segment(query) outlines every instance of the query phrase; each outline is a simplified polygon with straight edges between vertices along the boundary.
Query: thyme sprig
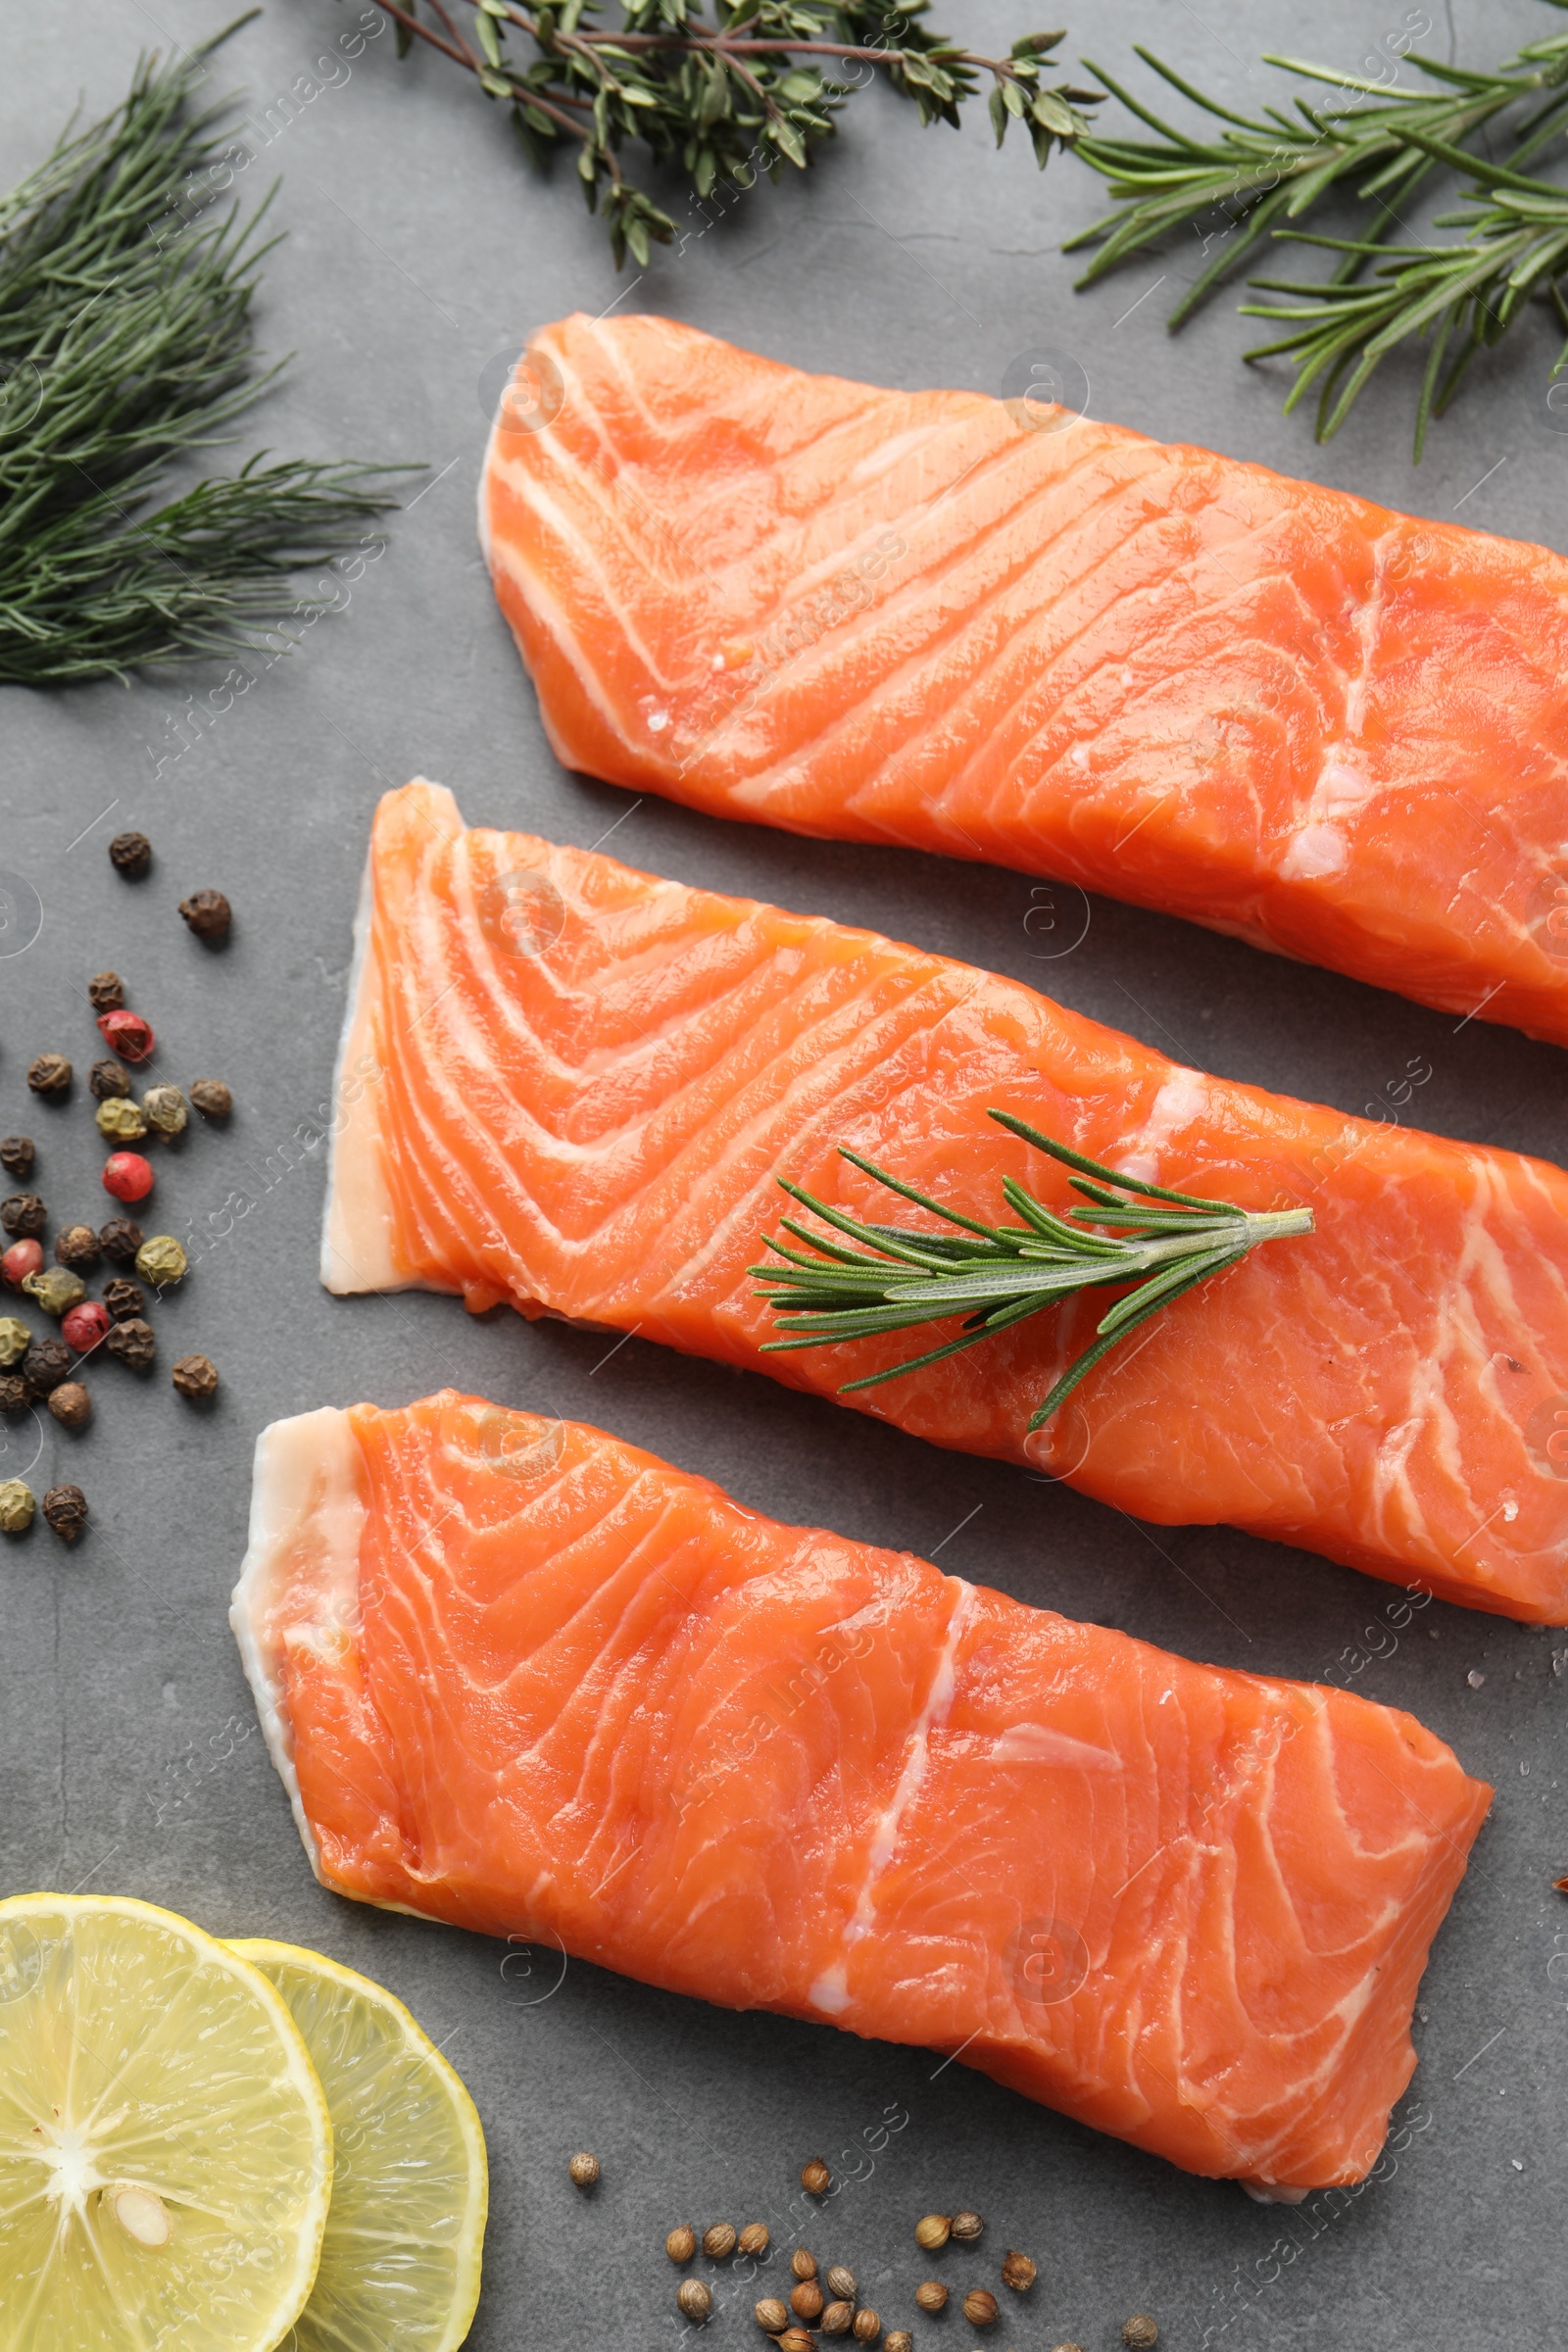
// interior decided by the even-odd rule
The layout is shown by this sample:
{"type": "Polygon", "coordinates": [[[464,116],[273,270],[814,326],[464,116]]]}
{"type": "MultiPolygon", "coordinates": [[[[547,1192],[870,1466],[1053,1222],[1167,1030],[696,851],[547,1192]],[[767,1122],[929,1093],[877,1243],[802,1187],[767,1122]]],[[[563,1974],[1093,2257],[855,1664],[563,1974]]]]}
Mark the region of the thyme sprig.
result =
{"type": "Polygon", "coordinates": [[[1265,1241],[1307,1233],[1315,1220],[1307,1207],[1258,1212],[1169,1190],[1116,1172],[995,1107],[987,1114],[1005,1129],[1075,1172],[1070,1187],[1088,1202],[1057,1216],[1012,1177],[1003,1179],[1003,1195],[1022,1224],[988,1226],[943,1204],[843,1145],[840,1156],[878,1183],[956,1229],[954,1235],[863,1222],[780,1177],[781,1189],[856,1248],[845,1248],[790,1216],[781,1228],[813,1254],[768,1236],[765,1245],[781,1262],[749,1267],[787,1337],[764,1343],[764,1352],[806,1348],[944,1321],[958,1313],[967,1315],[959,1336],[906,1361],[843,1384],[840,1395],[867,1389],[961,1351],[1087,1288],[1133,1285],[1098,1322],[1096,1338],[1049,1392],[1028,1422],[1032,1432],[1051,1417],[1094,1366],[1149,1318],[1265,1241]]]}
{"type": "Polygon", "coordinates": [[[389,505],[384,470],[356,463],[268,462],[262,452],[235,475],[206,480],[157,506],[171,460],[214,445],[280,372],[255,370],[250,309],[258,266],[270,244],[213,201],[223,182],[220,107],[191,112],[209,55],[235,27],[166,67],[144,59],[121,107],[80,133],[68,130],[44,164],[0,203],[0,680],[39,685],[74,681],[231,648],[267,617],[308,606],[285,583],[290,570],[325,562],[389,505]]]}
{"type": "Polygon", "coordinates": [[[684,0],[627,0],[616,25],[603,25],[597,1],[478,0],[466,33],[446,0],[373,0],[395,24],[400,56],[418,39],[471,74],[487,97],[510,105],[514,128],[534,161],[559,142],[574,143],[588,209],[602,211],[618,267],[628,252],[645,267],[654,241],[670,242],[676,224],[647,190],[624,177],[620,158],[629,141],[682,167],[701,201],[725,177],[749,185],[762,170],[776,179],[784,163],[804,169],[812,146],[835,133],[835,120],[858,84],[843,77],[848,67],[880,69],[925,122],[959,123],[962,104],[990,77],[989,108],[999,147],[1014,121],[1030,138],[1038,164],[1082,136],[1099,92],[1044,81],[1062,32],[1024,34],[1003,58],[981,56],[924,24],[930,0],[716,0],[711,23],[684,0]],[[521,55],[507,45],[519,35],[521,55]]]}

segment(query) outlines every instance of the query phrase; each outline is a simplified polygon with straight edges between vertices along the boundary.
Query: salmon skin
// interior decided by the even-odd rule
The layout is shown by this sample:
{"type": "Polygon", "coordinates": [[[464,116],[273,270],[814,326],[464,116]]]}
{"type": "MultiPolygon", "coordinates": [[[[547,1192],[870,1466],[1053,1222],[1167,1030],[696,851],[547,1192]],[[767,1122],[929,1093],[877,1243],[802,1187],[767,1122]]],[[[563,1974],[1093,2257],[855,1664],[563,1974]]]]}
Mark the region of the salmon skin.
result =
{"type": "Polygon", "coordinates": [[[882,1222],[889,1197],[837,1155],[840,1141],[962,1212],[994,1221],[1008,1174],[1059,1210],[1071,1200],[1066,1172],[990,1119],[995,1105],[1126,1174],[1257,1209],[1306,1202],[1317,1230],[1265,1246],[1168,1307],[1099,1367],[1042,1431],[1026,1434],[1032,1411],[1086,1344],[1105,1295],[1092,1292],[955,1358],[844,1400],[939,1445],[1030,1464],[1148,1520],[1233,1524],[1496,1613],[1556,1624],[1568,1617],[1568,1176],[1526,1157],[1357,1120],[1190,1070],[1014,983],[861,931],[637,874],[610,858],[518,834],[466,830],[450,793],[421,781],[383,798],[374,824],[336,1098],[322,1274],[338,1293],[421,1286],[636,1333],[823,1395],[914,1351],[907,1332],[789,1354],[761,1352],[777,1329],[748,1273],[788,1206],[779,1174],[852,1213],[882,1222]]]}
{"type": "Polygon", "coordinates": [[[480,529],[498,598],[536,684],[550,741],[566,764],[723,814],[813,835],[897,843],[1062,878],[1461,1012],[1568,1044],[1568,568],[1547,550],[1404,516],[1351,496],[1054,409],[964,391],[899,392],[795,371],[661,318],[577,316],[540,332],[501,403],[480,490],[480,529]]]}
{"type": "Polygon", "coordinates": [[[272,1425],[258,1442],[249,1549],[231,1614],[266,1733],[318,1878],[339,1893],[554,1948],[725,2006],[826,2020],[859,2034],[943,2048],[1028,2096],[1188,2168],[1278,2195],[1365,2177],[1416,2062],[1408,2032],[1415,1987],[1492,1795],[1413,1717],[1338,1690],[1201,1666],[944,1575],[926,1561],[749,1513],[711,1485],[592,1428],[502,1409],[449,1391],[399,1410],[321,1410],[272,1425]]]}

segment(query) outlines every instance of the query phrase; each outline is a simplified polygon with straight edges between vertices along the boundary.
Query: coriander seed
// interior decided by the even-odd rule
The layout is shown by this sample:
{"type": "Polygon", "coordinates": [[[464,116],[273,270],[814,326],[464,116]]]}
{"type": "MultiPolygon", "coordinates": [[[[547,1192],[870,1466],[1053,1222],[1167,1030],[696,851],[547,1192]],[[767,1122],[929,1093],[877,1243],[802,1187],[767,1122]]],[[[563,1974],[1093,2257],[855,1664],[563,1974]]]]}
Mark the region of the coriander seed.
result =
{"type": "Polygon", "coordinates": [[[917,2223],[914,2233],[917,2244],[925,2251],[939,2251],[948,2244],[953,2230],[952,2217],[933,2213],[925,2216],[917,2223]]]}
{"type": "Polygon", "coordinates": [[[1018,2293],[1026,2292],[1035,2284],[1038,2275],[1037,2265],[1032,2259],[1016,2250],[1008,2249],[1001,2268],[1002,2279],[1006,2286],[1018,2293]]]}
{"type": "Polygon", "coordinates": [[[923,2312],[934,2314],[945,2310],[949,2297],[949,2289],[944,2282],[937,2280],[926,2280],[915,2289],[915,2302],[923,2312]]]}
{"type": "Polygon", "coordinates": [[[187,1127],[189,1112],[185,1097],[176,1085],[161,1084],[150,1089],[142,1098],[141,1110],[149,1126],[162,1137],[171,1138],[182,1132],[187,1127]]]}
{"type": "Polygon", "coordinates": [[[134,1263],[137,1276],[155,1289],[161,1289],[180,1282],[188,1269],[188,1260],[182,1247],[172,1236],[157,1235],[147,1239],[136,1252],[134,1263]]]}
{"type": "Polygon", "coordinates": [[[813,2338],[804,2327],[791,2325],[777,2340],[778,2352],[814,2352],[813,2338]]]}
{"type": "Polygon", "coordinates": [[[21,1375],[32,1396],[45,1396],[69,1377],[72,1369],[72,1351],[64,1342],[52,1338],[34,1342],[28,1348],[21,1366],[21,1375]]]}
{"type": "Polygon", "coordinates": [[[95,1011],[102,1011],[122,1008],[124,1002],[123,984],[119,974],[110,969],[92,976],[87,985],[87,994],[95,1011]]]}
{"type": "Polygon", "coordinates": [[[827,2304],[821,2315],[820,2324],[822,2333],[830,2335],[846,2334],[851,2328],[854,2317],[854,2304],[848,2299],[837,2299],[827,2304]]]}
{"type": "Polygon", "coordinates": [[[759,2326],[764,2332],[775,2336],[781,2334],[789,2325],[789,2314],[786,2305],[777,2297],[768,2297],[758,2301],[754,2308],[754,2316],[759,2326]]]}
{"type": "Polygon", "coordinates": [[[105,1058],[91,1064],[88,1082],[91,1093],[100,1101],[128,1097],[130,1090],[130,1081],[122,1065],[117,1060],[105,1058]]]}
{"type": "Polygon", "coordinates": [[[796,2279],[802,2281],[814,2279],[817,2275],[817,2264],[813,2255],[805,2247],[797,2247],[791,2256],[791,2270],[796,2279]]]}
{"type": "Polygon", "coordinates": [[[76,1430],[86,1426],[92,1415],[91,1398],[85,1385],[75,1381],[68,1381],[51,1392],[47,1400],[48,1409],[57,1422],[68,1429],[76,1430]]]}
{"type": "Polygon", "coordinates": [[[19,1135],[11,1135],[0,1140],[0,1168],[20,1180],[24,1180],[31,1173],[35,1158],[35,1146],[30,1138],[19,1135]]]}
{"type": "Polygon", "coordinates": [[[733,2253],[737,2240],[737,2233],[731,2225],[724,2223],[713,2225],[707,2229],[702,2239],[703,2252],[710,2260],[723,2260],[733,2253]]]}
{"type": "Polygon", "coordinates": [[[961,2307],[965,2318],[977,2328],[994,2325],[1000,2315],[1000,2307],[994,2295],[984,2288],[974,2288],[965,2294],[961,2307]]]}
{"type": "Polygon", "coordinates": [[[156,1354],[156,1338],[150,1325],[139,1317],[116,1323],[107,1335],[104,1344],[108,1351],[130,1370],[140,1372],[148,1370],[154,1362],[156,1354]]]}
{"type": "Polygon", "coordinates": [[[146,836],[138,831],[127,831],[115,836],[109,844],[109,855],[116,869],[127,879],[141,879],[148,871],[152,857],[151,845],[146,836]]]}
{"type": "Polygon", "coordinates": [[[26,1073],[26,1081],[30,1090],[42,1097],[59,1099],[69,1092],[73,1079],[73,1065],[67,1057],[55,1053],[44,1053],[31,1061],[26,1073]]]}
{"type": "Polygon", "coordinates": [[[8,1369],[22,1360],[32,1341],[32,1335],[27,1326],[18,1318],[11,1316],[0,1316],[0,1368],[8,1369]]]}
{"type": "Polygon", "coordinates": [[[853,2301],[857,2291],[857,2280],[854,2272],[845,2265],[832,2265],[826,2273],[826,2284],[830,2294],[837,2298],[853,2301]]]}
{"type": "MultiPolygon", "coordinates": [[[[570,2158],[567,2169],[572,2183],[580,2189],[592,2188],[599,2180],[601,2176],[600,2159],[588,2152],[577,2152],[570,2158]]],[[[195,1362],[208,1363],[206,1358],[184,1358],[174,1366],[172,1375],[175,1386],[185,1395],[192,1394],[180,1377],[187,1367],[195,1362]]],[[[216,1388],[218,1378],[214,1372],[212,1385],[216,1388]]]]}
{"type": "Polygon", "coordinates": [[[74,1544],[84,1531],[89,1514],[86,1499],[81,1490],[74,1485],[66,1484],[48,1489],[41,1505],[43,1517],[54,1533],[66,1544],[74,1544]]]}
{"type": "Polygon", "coordinates": [[[955,2214],[952,2220],[952,2236],[955,2241],[964,2244],[976,2243],[983,2233],[985,2225],[981,2217],[973,2211],[965,2210],[955,2214]]]}
{"type": "Polygon", "coordinates": [[[1122,2329],[1122,2340],[1129,2352],[1152,2352],[1158,2339],[1158,2327],[1151,2315],[1140,2313],[1131,2316],[1124,2324],[1122,2329]]]}
{"type": "Polygon", "coordinates": [[[769,2242],[769,2231],[765,2224],[754,2223],[744,2227],[739,2233],[738,2250],[744,2256],[757,2258],[766,2253],[769,2242]]]}
{"type": "Polygon", "coordinates": [[[680,2282],[676,2297],[677,2306],[685,2317],[695,2322],[704,2323],[710,2318],[712,2308],[712,2296],[707,2284],[699,2278],[689,2278],[680,2282]]]}
{"type": "Polygon", "coordinates": [[[89,1225],[77,1223],[66,1227],[57,1238],[54,1247],[54,1254],[57,1262],[79,1273],[89,1273],[97,1267],[100,1256],[100,1247],[97,1235],[89,1225]]]}
{"type": "Polygon", "coordinates": [[[109,1220],[99,1232],[99,1243],[105,1256],[118,1263],[131,1263],[144,1241],[140,1226],[131,1218],[117,1217],[109,1220]]]}
{"type": "Polygon", "coordinates": [[[881,2324],[878,2314],[868,2306],[863,2306],[856,2313],[852,2326],[852,2332],[856,2341],[861,2343],[875,2343],[881,2332],[881,2324]]]}
{"type": "Polygon", "coordinates": [[[696,2233],[689,2225],[680,2225],[672,2229],[666,2235],[664,2249],[668,2258],[677,2265],[683,2265],[691,2260],[695,2254],[697,2243],[696,2233]]]}
{"type": "Polygon", "coordinates": [[[21,1287],[24,1293],[36,1299],[47,1312],[58,1317],[63,1316],[85,1298],[85,1286],[80,1277],[64,1266],[57,1265],[25,1277],[21,1287]]]}
{"type": "Polygon", "coordinates": [[[205,1119],[222,1121],[231,1115],[233,1105],[231,1092],[227,1085],[220,1081],[205,1079],[193,1082],[189,1090],[189,1101],[205,1119]]]}
{"type": "Polygon", "coordinates": [[[32,1193],[22,1193],[10,1196],[0,1202],[0,1224],[9,1235],[21,1238],[36,1238],[44,1231],[47,1221],[47,1210],[40,1197],[32,1193]]]}
{"type": "Polygon", "coordinates": [[[907,2330],[899,2329],[890,2332],[885,2339],[884,2352],[913,2352],[913,2337],[907,2330]]]}
{"type": "Polygon", "coordinates": [[[791,2291],[790,2304],[795,2316],[808,2324],[814,2323],[821,2315],[825,2299],[818,2283],[813,2279],[801,2281],[791,2291]]]}
{"type": "Polygon", "coordinates": [[[831,2174],[825,2161],[819,2157],[813,2157],[802,2169],[800,2177],[803,2187],[812,2195],[824,2194],[831,2182],[831,2174]]]}
{"type": "Polygon", "coordinates": [[[31,1491],[23,1480],[12,1479],[0,1483],[0,1531],[8,1535],[19,1535],[30,1528],[37,1504],[31,1491]]]}

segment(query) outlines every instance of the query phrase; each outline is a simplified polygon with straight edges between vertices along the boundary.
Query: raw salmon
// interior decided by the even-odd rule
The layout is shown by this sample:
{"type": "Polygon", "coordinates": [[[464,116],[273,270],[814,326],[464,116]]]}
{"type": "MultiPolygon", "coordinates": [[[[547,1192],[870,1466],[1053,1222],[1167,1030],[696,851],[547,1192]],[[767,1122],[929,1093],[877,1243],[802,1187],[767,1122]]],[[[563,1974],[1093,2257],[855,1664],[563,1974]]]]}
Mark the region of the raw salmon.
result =
{"type": "Polygon", "coordinates": [[[758,1517],[710,1485],[594,1429],[504,1410],[448,1391],[401,1410],[322,1410],[272,1425],[258,1443],[249,1550],[231,1614],[268,1738],[318,1877],[339,1893],[533,1941],[734,2008],[774,2009],[885,2039],[937,2046],[1034,2098],[1201,2174],[1234,2177],[1275,2195],[1364,2177],[1416,2062],[1407,2032],[1416,1984],[1492,1795],[1412,1717],[1333,1690],[1204,1667],[944,1575],[920,1559],[758,1517]]]}
{"type": "Polygon", "coordinates": [[[1317,1215],[1310,1237],[1269,1243],[1169,1307],[1092,1373],[1062,1412],[1028,1438],[1030,1413],[1088,1340],[1104,1296],[1091,1293],[944,1363],[846,1400],[937,1444],[1033,1464],[1148,1520],[1232,1523],[1498,1613],[1557,1624],[1568,1618],[1568,1176],[1527,1157],[1356,1120],[1185,1068],[1013,983],[868,933],[677,885],[528,835],[466,830],[449,792],[421,782],[385,797],[375,819],[338,1089],[322,1279],[339,1293],[421,1286],[609,1326],[751,1368],[819,1394],[914,1352],[906,1333],[787,1355],[760,1351],[777,1331],[748,1273],[786,1208],[779,1173],[858,1214],[884,1219],[889,1198],[836,1154],[840,1141],[970,1215],[995,1219],[1004,1174],[1064,1206],[1067,1175],[986,1116],[996,1105],[1126,1173],[1257,1209],[1305,1201],[1317,1215]]]}
{"type": "Polygon", "coordinates": [[[962,391],[897,392],[796,371],[658,317],[572,318],[540,333],[502,401],[480,491],[481,531],[499,599],[536,684],[551,742],[567,764],[725,814],[817,835],[896,842],[1071,880],[1445,1006],[1568,1044],[1568,564],[1545,550],[1398,514],[1363,500],[1053,408],[962,391]]]}

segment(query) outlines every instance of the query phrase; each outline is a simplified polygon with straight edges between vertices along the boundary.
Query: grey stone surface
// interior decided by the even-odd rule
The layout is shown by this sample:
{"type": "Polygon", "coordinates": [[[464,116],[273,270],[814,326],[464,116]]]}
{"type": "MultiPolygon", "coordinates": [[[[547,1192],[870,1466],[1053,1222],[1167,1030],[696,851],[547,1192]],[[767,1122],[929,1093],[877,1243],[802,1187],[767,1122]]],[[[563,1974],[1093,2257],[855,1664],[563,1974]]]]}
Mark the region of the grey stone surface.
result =
{"type": "MultiPolygon", "coordinates": [[[[106,1366],[90,1433],[6,1428],[0,1473],[79,1478],[95,1510],[91,1537],[69,1553],[42,1530],[0,1552],[0,1887],[95,1886],[176,1905],[219,1933],[267,1933],[316,1943],[394,1985],[466,2074],[489,2130],[494,2190],[478,2352],[671,2343],[682,2330],[661,2239],[675,2219],[769,2218],[787,2246],[797,2168],[821,2151],[847,2180],[806,2235],[822,2259],[848,2259],[890,2323],[912,2322],[917,2214],[971,2201],[990,2219],[985,2256],[945,2262],[965,2284],[1012,2243],[1039,2258],[1041,2282],[999,2332],[1022,2352],[1071,2337],[1100,2352],[1133,2309],[1159,2315],[1164,2344],[1396,2351],[1559,2343],[1568,1914],[1549,1883],[1568,1863],[1559,1781],[1567,1692],[1547,1635],[1436,1605],[1396,1634],[1390,1587],[1222,1529],[1149,1530],[1090,1501],[723,1369],[505,1315],[478,1322],[434,1297],[329,1301],[314,1279],[323,1171],[289,1141],[326,1097],[368,822],[377,792],[420,769],[452,785],[467,816],[589,845],[619,819],[612,847],[634,865],[865,923],[1013,975],[1201,1065],[1360,1111],[1416,1058],[1432,1064],[1414,1115],[1447,1133],[1568,1157],[1562,1058],[1551,1051],[1102,900],[1075,951],[1047,960],[1026,879],[997,870],[731,826],[560,772],[485,580],[471,526],[486,369],[539,319],[620,301],[672,313],[785,360],[894,384],[999,386],[1016,354],[1049,342],[1079,360],[1097,413],[1484,527],[1568,546],[1567,449],[1544,404],[1553,337],[1536,321],[1483,368],[1417,472],[1408,460],[1409,373],[1395,370],[1329,449],[1280,414],[1281,379],[1239,364],[1249,331],[1225,300],[1173,342],[1161,313],[1196,262],[1185,244],[1078,297],[1058,240],[1097,210],[1098,184],[1068,162],[1038,178],[1021,148],[995,157],[984,124],[921,134],[888,98],[868,99],[807,185],[760,189],[711,230],[675,191],[686,247],[619,279],[567,173],[532,178],[499,115],[443,63],[373,40],[346,73],[316,64],[356,22],[355,0],[274,0],[225,55],[257,150],[243,192],[281,180],[259,312],[265,343],[300,356],[246,446],[427,461],[431,474],[351,598],[211,724],[190,719],[217,673],[0,699],[0,865],[38,894],[42,929],[0,968],[0,1129],[30,1129],[55,1217],[102,1214],[90,1106],[35,1107],[22,1074],[39,1049],[94,1058],[85,977],[112,963],[158,1029],[166,1073],[229,1079],[237,1116],[165,1155],[151,1229],[231,1225],[157,1316],[164,1368],[148,1386],[106,1366]],[[592,1419],[721,1482],[750,1506],[930,1553],[955,1571],[1202,1658],[1339,1682],[1373,1647],[1355,1688],[1417,1713],[1497,1787],[1497,1801],[1424,1984],[1404,2152],[1366,2194],[1283,2217],[1050,2115],[933,2056],[672,1998],[612,1977],[336,1901],[314,1885],[260,1741],[223,1611],[244,1541],[251,1445],[269,1419],[323,1402],[405,1400],[446,1383],[592,1419]],[[184,933],[175,901],[211,883],[235,903],[232,944],[211,955],[184,933]],[[219,1408],[199,1419],[167,1387],[168,1361],[197,1346],[222,1368],[219,1408]],[[152,877],[129,887],[108,865],[108,835],[135,823],[157,844],[152,877]],[[577,2145],[602,2154],[604,2184],[584,2200],[564,2171],[577,2145]]],[[[210,32],[228,12],[197,0],[0,1],[0,179],[35,162],[79,94],[94,113],[120,97],[139,45],[210,32]]],[[[1352,69],[1406,18],[1390,0],[1192,8],[1171,0],[1079,0],[1069,45],[1121,72],[1142,38],[1234,102],[1268,96],[1263,49],[1304,50],[1352,69]]],[[[1426,53],[1487,61],[1557,23],[1523,3],[1434,0],[1426,53]]],[[[752,2342],[755,2284],[721,2273],[711,2344],[752,2342]]],[[[1055,13],[950,0],[947,17],[1008,36],[1055,13]]],[[[966,2339],[956,2311],[915,2329],[921,2347],[966,2339]]]]}

